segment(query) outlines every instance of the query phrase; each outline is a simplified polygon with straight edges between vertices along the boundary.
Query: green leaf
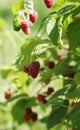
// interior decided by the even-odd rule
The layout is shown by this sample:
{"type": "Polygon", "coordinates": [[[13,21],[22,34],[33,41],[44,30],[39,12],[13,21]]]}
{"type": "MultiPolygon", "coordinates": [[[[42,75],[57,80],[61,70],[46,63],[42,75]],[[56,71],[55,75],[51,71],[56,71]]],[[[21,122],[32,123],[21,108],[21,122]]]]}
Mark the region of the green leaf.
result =
{"type": "Polygon", "coordinates": [[[55,107],[61,107],[63,105],[64,101],[62,98],[55,98],[48,100],[48,103],[52,104],[54,108],[55,107]]]}
{"type": "Polygon", "coordinates": [[[16,14],[19,10],[23,8],[24,0],[17,0],[17,2],[15,2],[15,3],[12,7],[13,14],[16,14]]]}
{"type": "Polygon", "coordinates": [[[80,129],[80,102],[78,102],[73,108],[69,115],[68,116],[68,120],[71,121],[74,128],[76,130],[80,129]]]}
{"type": "Polygon", "coordinates": [[[71,47],[71,49],[75,52],[77,52],[77,48],[78,50],[79,55],[80,53],[80,48],[79,50],[80,46],[80,20],[79,19],[73,22],[68,25],[67,32],[69,43],[71,47]],[[75,34],[76,34],[76,35],[75,36],[75,34]]]}
{"type": "Polygon", "coordinates": [[[63,26],[62,22],[63,18],[62,17],[58,19],[51,19],[48,24],[47,27],[47,32],[49,36],[50,39],[54,45],[59,45],[61,48],[63,46],[62,37],[62,26],[63,26]]]}
{"type": "Polygon", "coordinates": [[[25,98],[23,99],[22,99],[16,102],[13,106],[11,112],[15,121],[17,121],[19,123],[25,122],[24,121],[25,108],[27,104],[27,99],[25,98]]]}
{"type": "Polygon", "coordinates": [[[62,119],[64,119],[68,108],[69,103],[68,100],[64,100],[64,106],[62,106],[59,108],[55,110],[53,108],[52,111],[49,116],[47,123],[47,125],[48,129],[49,129],[60,123],[61,123],[62,119]],[[67,101],[67,105],[66,103],[67,101]]]}
{"type": "Polygon", "coordinates": [[[74,80],[76,84],[80,84],[80,73],[76,73],[78,74],[75,74],[74,80]]]}
{"type": "Polygon", "coordinates": [[[13,73],[17,70],[15,68],[11,67],[3,67],[0,71],[1,77],[4,79],[6,79],[12,71],[13,73]]]}
{"type": "Polygon", "coordinates": [[[30,98],[26,96],[26,97],[23,98],[18,100],[13,106],[11,112],[13,116],[14,120],[21,124],[22,123],[24,122],[24,116],[26,107],[30,107],[35,103],[35,99],[34,98],[30,98]]]}
{"type": "Polygon", "coordinates": [[[29,60],[30,58],[32,53],[37,45],[45,43],[49,43],[49,40],[45,39],[42,39],[38,37],[34,37],[30,39],[27,39],[25,43],[21,46],[21,54],[25,56],[24,57],[28,58],[29,60]]]}

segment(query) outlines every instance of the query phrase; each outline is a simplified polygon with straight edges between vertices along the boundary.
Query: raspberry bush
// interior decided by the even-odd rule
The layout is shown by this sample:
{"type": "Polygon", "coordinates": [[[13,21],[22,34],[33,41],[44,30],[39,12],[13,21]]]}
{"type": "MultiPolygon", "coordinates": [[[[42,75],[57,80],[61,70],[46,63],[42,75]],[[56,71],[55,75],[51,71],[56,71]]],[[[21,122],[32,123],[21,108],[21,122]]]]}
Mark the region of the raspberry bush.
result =
{"type": "Polygon", "coordinates": [[[14,3],[12,7],[13,15],[13,28],[17,36],[20,31],[24,39],[24,43],[19,46],[19,50],[17,55],[14,61],[10,66],[2,67],[0,71],[1,77],[5,80],[9,82],[10,84],[9,90],[4,91],[4,95],[5,101],[1,103],[2,108],[6,108],[9,104],[10,108],[9,109],[11,113],[13,122],[20,125],[25,123],[31,130],[41,127],[41,129],[47,130],[79,130],[80,128],[80,71],[80,14],[80,0],[46,0],[38,1],[39,3],[42,2],[42,8],[46,8],[49,12],[42,20],[40,17],[40,25],[35,28],[33,33],[33,28],[37,23],[39,19],[39,11],[37,8],[35,9],[36,4],[36,0],[19,0],[14,3]],[[35,122],[34,128],[32,127],[35,122]],[[42,127],[43,124],[46,127],[42,127]]]}

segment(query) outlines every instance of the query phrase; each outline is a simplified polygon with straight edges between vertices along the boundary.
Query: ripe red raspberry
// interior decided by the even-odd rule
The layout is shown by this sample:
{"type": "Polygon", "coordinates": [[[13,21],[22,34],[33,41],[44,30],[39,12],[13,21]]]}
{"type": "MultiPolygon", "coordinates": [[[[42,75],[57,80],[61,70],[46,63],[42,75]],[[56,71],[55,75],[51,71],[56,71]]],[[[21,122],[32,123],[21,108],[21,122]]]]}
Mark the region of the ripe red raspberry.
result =
{"type": "Polygon", "coordinates": [[[29,14],[29,18],[32,23],[36,22],[37,20],[38,15],[36,11],[34,12],[29,14]]]}
{"type": "Polygon", "coordinates": [[[71,73],[70,73],[66,76],[70,78],[74,78],[75,73],[73,72],[71,73]]]}
{"type": "Polygon", "coordinates": [[[47,91],[47,95],[50,95],[53,91],[54,93],[54,89],[50,87],[49,87],[47,91]]]}
{"type": "Polygon", "coordinates": [[[5,99],[9,99],[11,97],[11,93],[8,89],[7,92],[6,90],[4,94],[5,98],[5,99]]]}
{"type": "Polygon", "coordinates": [[[44,0],[44,2],[47,8],[51,8],[53,4],[53,0],[44,0]]]}
{"type": "Polygon", "coordinates": [[[40,94],[37,95],[37,100],[40,102],[42,102],[45,97],[44,95],[40,94]]]}
{"type": "Polygon", "coordinates": [[[76,103],[77,102],[73,100],[71,103],[72,108],[76,103]]]}
{"type": "Polygon", "coordinates": [[[27,113],[24,115],[24,120],[26,121],[30,121],[31,117],[31,115],[27,113]]]}
{"type": "Polygon", "coordinates": [[[21,28],[25,34],[30,34],[30,27],[29,22],[28,22],[24,20],[24,21],[21,22],[21,28]]]}
{"type": "Polygon", "coordinates": [[[36,61],[33,61],[30,66],[30,74],[32,78],[36,78],[39,72],[40,68],[40,63],[36,61]]]}
{"type": "Polygon", "coordinates": [[[36,121],[37,119],[38,118],[36,113],[34,112],[33,111],[31,117],[32,121],[36,121]]]}
{"type": "Polygon", "coordinates": [[[48,102],[45,98],[42,100],[43,104],[47,104],[48,102]]]}
{"type": "Polygon", "coordinates": [[[28,114],[32,114],[32,112],[31,108],[26,108],[26,113],[28,114]]]}
{"type": "Polygon", "coordinates": [[[23,69],[26,74],[27,72],[29,76],[30,75],[29,68],[30,67],[26,65],[25,64],[23,69]]]}
{"type": "Polygon", "coordinates": [[[49,69],[53,69],[55,65],[56,64],[52,61],[49,61],[48,63],[48,67],[49,69]]]}

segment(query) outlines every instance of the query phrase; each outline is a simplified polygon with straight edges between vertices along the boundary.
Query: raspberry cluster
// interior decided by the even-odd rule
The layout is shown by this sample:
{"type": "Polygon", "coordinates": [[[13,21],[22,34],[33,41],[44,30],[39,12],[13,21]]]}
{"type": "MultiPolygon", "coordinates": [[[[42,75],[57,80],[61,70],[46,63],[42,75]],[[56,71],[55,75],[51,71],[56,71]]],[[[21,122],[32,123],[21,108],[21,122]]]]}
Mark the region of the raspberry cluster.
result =
{"type": "Polygon", "coordinates": [[[40,68],[40,63],[37,61],[33,61],[33,63],[32,61],[30,65],[24,65],[24,72],[31,76],[32,78],[36,78],[38,75],[40,68]]]}
{"type": "Polygon", "coordinates": [[[38,118],[36,113],[31,110],[33,109],[29,108],[26,108],[24,118],[24,120],[28,122],[29,121],[31,120],[35,122],[36,120],[37,122],[37,118],[38,118]]]}
{"type": "Polygon", "coordinates": [[[46,99],[47,96],[54,92],[54,89],[51,87],[49,87],[46,93],[45,92],[45,96],[44,94],[39,94],[37,95],[37,99],[38,101],[44,103],[42,104],[47,104],[48,101],[46,99]]]}

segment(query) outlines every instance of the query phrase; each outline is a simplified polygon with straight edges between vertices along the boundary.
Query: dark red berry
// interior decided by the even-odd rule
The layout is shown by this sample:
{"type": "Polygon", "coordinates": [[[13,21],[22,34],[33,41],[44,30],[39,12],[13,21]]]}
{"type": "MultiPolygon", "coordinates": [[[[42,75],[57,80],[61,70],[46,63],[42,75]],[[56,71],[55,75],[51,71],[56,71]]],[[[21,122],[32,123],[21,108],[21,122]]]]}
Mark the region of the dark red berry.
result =
{"type": "Polygon", "coordinates": [[[31,117],[31,115],[27,113],[24,115],[24,120],[26,121],[30,121],[31,117]]]}
{"type": "Polygon", "coordinates": [[[32,112],[31,108],[26,108],[26,113],[30,115],[31,113],[32,115],[32,112]]]}
{"type": "Polygon", "coordinates": [[[53,0],[44,0],[44,2],[47,8],[51,8],[53,5],[53,0]]]}
{"type": "Polygon", "coordinates": [[[42,100],[43,104],[47,104],[48,102],[45,98],[42,100]]]}
{"type": "Polygon", "coordinates": [[[11,97],[11,93],[8,89],[6,92],[5,90],[5,96],[4,94],[5,98],[5,99],[9,99],[11,97]]]}
{"type": "Polygon", "coordinates": [[[62,55],[58,55],[58,61],[62,60],[62,55]]]}
{"type": "Polygon", "coordinates": [[[32,23],[36,22],[37,20],[38,15],[36,11],[34,12],[33,12],[29,14],[29,18],[32,23]]]}
{"type": "Polygon", "coordinates": [[[67,77],[72,78],[74,78],[75,73],[69,73],[67,76],[67,77]]]}
{"type": "Polygon", "coordinates": [[[31,63],[30,68],[30,74],[32,78],[36,78],[39,72],[40,68],[40,63],[36,61],[35,61],[31,63]]]}
{"type": "Polygon", "coordinates": [[[73,100],[71,103],[72,108],[76,103],[77,102],[73,100]]]}
{"type": "Polygon", "coordinates": [[[28,22],[24,20],[24,21],[21,22],[21,28],[25,34],[30,34],[30,27],[29,22],[28,22]]]}
{"type": "Polygon", "coordinates": [[[26,65],[25,64],[23,69],[26,74],[27,72],[29,76],[30,75],[29,70],[29,66],[26,65]]]}
{"type": "Polygon", "coordinates": [[[40,102],[42,102],[45,98],[45,96],[41,94],[38,94],[37,96],[37,100],[40,102]]]}
{"type": "Polygon", "coordinates": [[[49,61],[48,64],[49,69],[53,69],[55,65],[56,64],[52,61],[49,61]]]}
{"type": "Polygon", "coordinates": [[[47,95],[50,95],[53,91],[54,93],[54,89],[50,87],[49,87],[47,91],[47,95]]]}
{"type": "Polygon", "coordinates": [[[37,114],[34,112],[33,111],[31,117],[32,121],[36,121],[37,119],[37,114]]]}

